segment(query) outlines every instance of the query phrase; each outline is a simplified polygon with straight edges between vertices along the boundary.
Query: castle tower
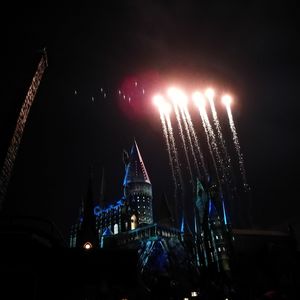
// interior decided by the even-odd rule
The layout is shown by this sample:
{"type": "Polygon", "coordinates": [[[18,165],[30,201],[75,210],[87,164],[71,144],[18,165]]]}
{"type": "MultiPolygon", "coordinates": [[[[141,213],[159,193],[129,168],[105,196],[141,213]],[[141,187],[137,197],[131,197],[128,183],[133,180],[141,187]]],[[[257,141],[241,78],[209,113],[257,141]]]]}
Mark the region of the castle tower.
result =
{"type": "Polygon", "coordinates": [[[211,247],[209,250],[212,261],[216,266],[218,272],[230,274],[230,262],[229,249],[228,238],[226,228],[226,224],[224,224],[224,220],[221,219],[214,204],[212,199],[209,199],[208,212],[208,228],[209,232],[208,233],[209,243],[211,247]]]}
{"type": "Polygon", "coordinates": [[[131,208],[132,213],[131,220],[131,229],[135,229],[137,226],[141,226],[147,224],[153,224],[152,197],[152,186],[148,175],[142,158],[138,146],[135,140],[128,158],[125,162],[125,176],[123,184],[124,188],[124,195],[129,204],[131,208]]]}
{"type": "Polygon", "coordinates": [[[92,174],[90,177],[87,195],[83,201],[82,205],[81,210],[80,222],[77,227],[77,233],[75,246],[81,248],[89,249],[92,248],[98,248],[99,242],[96,227],[96,221],[94,213],[93,193],[92,186],[92,174]]]}

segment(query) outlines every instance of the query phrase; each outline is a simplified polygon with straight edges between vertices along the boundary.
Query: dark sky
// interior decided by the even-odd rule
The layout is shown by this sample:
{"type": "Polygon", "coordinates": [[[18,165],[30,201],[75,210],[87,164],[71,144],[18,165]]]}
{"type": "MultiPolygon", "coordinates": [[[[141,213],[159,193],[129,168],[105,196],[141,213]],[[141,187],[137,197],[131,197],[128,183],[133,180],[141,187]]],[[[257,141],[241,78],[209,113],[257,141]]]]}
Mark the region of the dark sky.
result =
{"type": "Polygon", "coordinates": [[[108,1],[98,5],[80,4],[64,5],[44,4],[20,6],[13,3],[1,12],[6,17],[1,19],[1,65],[0,156],[2,164],[20,108],[40,57],[40,49],[47,46],[49,63],[27,122],[5,205],[7,211],[19,215],[33,215],[52,220],[66,236],[69,227],[77,217],[80,202],[86,191],[90,164],[106,167],[106,201],[117,199],[122,195],[122,180],[124,173],[122,158],[122,148],[130,148],[134,136],[139,144],[153,187],[156,198],[165,190],[170,193],[172,181],[158,115],[150,102],[152,93],[164,87],[167,82],[179,83],[188,90],[193,86],[214,86],[218,92],[229,91],[235,96],[236,102],[233,111],[243,154],[249,183],[252,188],[253,212],[256,227],[283,229],[287,223],[293,223],[300,231],[300,209],[298,192],[299,176],[299,143],[298,138],[299,116],[299,33],[297,29],[298,9],[286,1],[252,1],[248,4],[229,2],[219,4],[209,1],[141,1],[108,1]],[[132,102],[124,101],[116,94],[119,88],[125,88],[132,96],[132,102]],[[134,89],[131,85],[138,80],[138,88],[134,89]],[[101,87],[108,94],[104,99],[101,87]],[[140,92],[145,88],[145,96],[140,92]]]}

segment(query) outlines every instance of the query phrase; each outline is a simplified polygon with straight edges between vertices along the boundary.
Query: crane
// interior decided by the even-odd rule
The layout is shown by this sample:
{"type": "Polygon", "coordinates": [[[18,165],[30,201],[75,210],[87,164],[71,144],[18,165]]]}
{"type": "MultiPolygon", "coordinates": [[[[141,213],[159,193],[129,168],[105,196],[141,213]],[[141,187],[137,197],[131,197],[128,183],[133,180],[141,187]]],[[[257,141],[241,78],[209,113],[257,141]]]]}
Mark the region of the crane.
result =
{"type": "Polygon", "coordinates": [[[43,49],[43,53],[38,65],[30,86],[19,114],[14,132],[4,161],[3,167],[1,171],[0,178],[0,210],[2,209],[4,200],[5,200],[8,187],[11,178],[15,160],[17,155],[18,149],[20,145],[24,129],[29,112],[32,104],[34,100],[39,86],[45,70],[48,65],[47,54],[45,49],[43,49]]]}

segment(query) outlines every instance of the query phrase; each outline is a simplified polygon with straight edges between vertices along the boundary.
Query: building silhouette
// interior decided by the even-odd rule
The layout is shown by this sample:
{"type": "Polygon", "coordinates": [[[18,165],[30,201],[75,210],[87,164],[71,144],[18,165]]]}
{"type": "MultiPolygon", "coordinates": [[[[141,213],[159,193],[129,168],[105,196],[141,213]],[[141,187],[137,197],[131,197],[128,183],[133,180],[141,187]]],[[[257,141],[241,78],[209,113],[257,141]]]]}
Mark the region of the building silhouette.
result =
{"type": "MultiPolygon", "coordinates": [[[[161,199],[160,209],[161,221],[155,222],[153,218],[152,195],[152,185],[136,141],[134,141],[130,154],[124,153],[125,173],[123,183],[124,195],[120,200],[107,206],[93,205],[93,194],[88,192],[83,202],[78,222],[72,227],[70,237],[70,247],[90,249],[136,249],[139,254],[138,270],[144,283],[151,290],[155,290],[163,281],[165,286],[173,287],[174,291],[179,289],[185,292],[191,291],[193,286],[197,286],[202,269],[208,270],[210,274],[218,274],[230,279],[231,275],[231,248],[232,236],[231,229],[227,221],[224,202],[221,198],[217,186],[213,184],[203,183],[197,178],[197,190],[193,200],[195,209],[193,219],[195,226],[194,231],[187,230],[187,226],[177,226],[165,195],[161,199]]],[[[90,183],[88,191],[92,191],[90,183]]]]}
{"type": "Polygon", "coordinates": [[[53,223],[39,218],[8,215],[4,213],[0,216],[1,282],[0,299],[70,299],[74,300],[119,299],[247,299],[298,299],[300,279],[299,272],[300,262],[294,230],[290,227],[288,232],[269,231],[258,229],[232,229],[225,206],[225,200],[217,185],[212,182],[196,180],[192,221],[193,226],[181,226],[165,194],[159,195],[157,220],[153,217],[151,176],[147,173],[138,145],[134,142],[130,154],[124,152],[125,172],[123,186],[124,192],[120,200],[105,206],[102,177],[100,201],[95,202],[93,196],[93,173],[86,184],[86,194],[81,205],[77,222],[72,227],[68,244],[53,223]]]}

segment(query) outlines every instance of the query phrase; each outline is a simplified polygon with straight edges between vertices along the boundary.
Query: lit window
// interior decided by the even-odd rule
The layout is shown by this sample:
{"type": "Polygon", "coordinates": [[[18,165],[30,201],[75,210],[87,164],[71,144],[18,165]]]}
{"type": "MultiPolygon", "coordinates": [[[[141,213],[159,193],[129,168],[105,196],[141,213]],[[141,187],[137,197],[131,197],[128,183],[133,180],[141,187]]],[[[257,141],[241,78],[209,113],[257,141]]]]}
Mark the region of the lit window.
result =
{"type": "Polygon", "coordinates": [[[114,234],[118,234],[118,225],[117,222],[114,226],[114,234]]]}
{"type": "Polygon", "coordinates": [[[216,236],[216,240],[220,239],[218,238],[220,237],[216,236]]]}
{"type": "Polygon", "coordinates": [[[192,291],[194,292],[191,292],[191,296],[193,297],[197,297],[198,293],[196,291],[192,291]]]}
{"type": "Polygon", "coordinates": [[[137,228],[137,219],[135,215],[133,214],[131,217],[131,230],[133,230],[137,228]]]}
{"type": "Polygon", "coordinates": [[[88,250],[92,248],[92,244],[90,242],[86,242],[83,246],[84,249],[88,250]]]}
{"type": "Polygon", "coordinates": [[[221,252],[221,248],[219,247],[218,246],[218,251],[221,252]]]}

